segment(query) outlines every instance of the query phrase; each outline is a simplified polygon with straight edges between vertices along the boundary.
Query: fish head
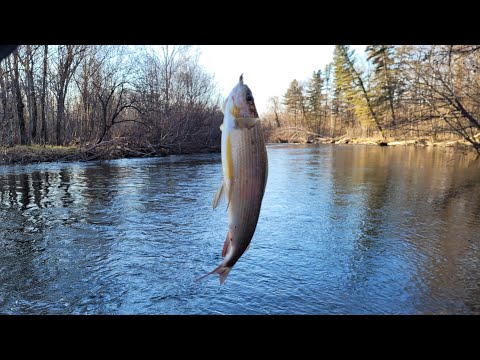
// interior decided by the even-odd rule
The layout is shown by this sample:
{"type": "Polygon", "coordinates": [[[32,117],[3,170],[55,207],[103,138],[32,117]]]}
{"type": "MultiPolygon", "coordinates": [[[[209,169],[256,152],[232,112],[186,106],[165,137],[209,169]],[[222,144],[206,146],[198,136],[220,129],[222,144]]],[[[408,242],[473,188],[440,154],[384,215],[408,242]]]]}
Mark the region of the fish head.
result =
{"type": "Polygon", "coordinates": [[[243,73],[240,77],[239,82],[232,90],[227,98],[224,103],[223,110],[224,114],[227,111],[232,115],[234,119],[241,118],[259,118],[256,108],[252,92],[248,86],[244,84],[243,79],[243,73]]]}

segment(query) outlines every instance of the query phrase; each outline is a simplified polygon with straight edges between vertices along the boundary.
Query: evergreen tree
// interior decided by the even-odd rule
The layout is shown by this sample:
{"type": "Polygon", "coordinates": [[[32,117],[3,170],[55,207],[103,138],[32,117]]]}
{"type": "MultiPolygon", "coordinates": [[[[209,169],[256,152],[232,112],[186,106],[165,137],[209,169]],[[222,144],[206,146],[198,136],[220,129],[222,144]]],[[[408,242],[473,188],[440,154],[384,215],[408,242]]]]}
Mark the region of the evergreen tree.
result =
{"type": "Polygon", "coordinates": [[[358,69],[355,63],[355,52],[346,45],[336,45],[334,53],[335,87],[335,94],[343,95],[349,105],[353,106],[356,115],[361,123],[368,123],[373,122],[384,139],[385,137],[384,132],[373,105],[370,93],[363,78],[364,76],[362,71],[358,69]]]}
{"type": "Polygon", "coordinates": [[[303,88],[295,78],[291,83],[284,96],[284,100],[283,102],[286,107],[287,113],[293,114],[296,128],[297,124],[297,120],[303,118],[304,112],[304,103],[303,88]]]}
{"type": "Polygon", "coordinates": [[[394,58],[395,54],[393,45],[370,45],[366,47],[367,60],[371,61],[374,66],[374,74],[372,84],[372,100],[374,105],[385,118],[387,113],[389,113],[391,117],[391,122],[394,127],[396,123],[395,104],[395,94],[398,83],[395,72],[394,65],[394,58]]]}
{"type": "Polygon", "coordinates": [[[331,98],[332,76],[332,67],[333,65],[331,61],[325,66],[324,75],[324,97],[323,95],[324,103],[323,109],[324,111],[324,120],[326,124],[328,120],[330,130],[329,135],[333,136],[335,128],[333,120],[335,119],[331,116],[331,112],[329,100],[331,98]]]}
{"type": "Polygon", "coordinates": [[[310,120],[314,123],[317,134],[319,131],[322,114],[323,90],[323,85],[324,79],[322,78],[321,69],[313,73],[312,78],[309,80],[306,92],[306,95],[305,99],[306,103],[306,108],[308,112],[310,120]]]}
{"type": "Polygon", "coordinates": [[[345,96],[349,81],[348,68],[345,63],[345,58],[343,53],[347,50],[343,49],[344,45],[336,45],[334,51],[332,65],[333,63],[334,81],[334,86],[332,110],[335,115],[340,115],[346,107],[346,102],[345,96]]]}

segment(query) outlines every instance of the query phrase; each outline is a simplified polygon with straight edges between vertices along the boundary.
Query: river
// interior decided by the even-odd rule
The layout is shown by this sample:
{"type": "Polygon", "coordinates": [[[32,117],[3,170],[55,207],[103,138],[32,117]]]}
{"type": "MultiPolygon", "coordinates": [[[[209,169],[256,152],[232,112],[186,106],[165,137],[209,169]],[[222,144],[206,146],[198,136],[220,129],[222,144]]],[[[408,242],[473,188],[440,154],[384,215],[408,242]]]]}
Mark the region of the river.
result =
{"type": "Polygon", "coordinates": [[[268,145],[269,178],[257,228],[250,247],[235,266],[223,286],[219,285],[218,276],[210,276],[199,282],[194,280],[219,265],[228,221],[225,204],[212,211],[212,198],[222,179],[220,154],[179,155],[160,158],[132,159],[93,162],[51,163],[0,167],[0,314],[480,314],[480,160],[452,149],[334,145],[268,145]]]}

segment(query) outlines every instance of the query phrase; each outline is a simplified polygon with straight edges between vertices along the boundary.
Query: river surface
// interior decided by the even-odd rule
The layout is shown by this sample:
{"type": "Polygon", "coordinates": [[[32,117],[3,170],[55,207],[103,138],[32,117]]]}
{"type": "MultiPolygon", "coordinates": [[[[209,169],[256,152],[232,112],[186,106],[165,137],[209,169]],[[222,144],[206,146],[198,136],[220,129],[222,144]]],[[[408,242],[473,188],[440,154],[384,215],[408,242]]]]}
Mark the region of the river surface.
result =
{"type": "Polygon", "coordinates": [[[268,147],[269,177],[258,225],[250,247],[231,271],[224,285],[219,285],[218,276],[210,276],[199,282],[194,280],[219,266],[228,222],[225,204],[212,211],[213,196],[222,179],[220,154],[179,155],[161,158],[131,159],[85,163],[53,163],[0,167],[0,314],[480,314],[480,160],[452,149],[324,145],[272,145],[268,147]]]}

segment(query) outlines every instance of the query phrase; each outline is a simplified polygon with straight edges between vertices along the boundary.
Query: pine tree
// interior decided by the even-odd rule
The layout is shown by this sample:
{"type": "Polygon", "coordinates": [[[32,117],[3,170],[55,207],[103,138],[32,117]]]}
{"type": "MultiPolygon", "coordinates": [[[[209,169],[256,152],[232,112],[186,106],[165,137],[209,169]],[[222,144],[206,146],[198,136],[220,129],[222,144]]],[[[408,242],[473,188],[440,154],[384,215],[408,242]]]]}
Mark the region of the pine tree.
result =
{"type": "Polygon", "coordinates": [[[312,120],[315,125],[315,129],[317,133],[319,133],[322,114],[323,90],[323,84],[324,80],[322,77],[321,70],[317,70],[319,71],[314,71],[312,77],[308,83],[305,100],[306,102],[306,108],[308,112],[310,120],[312,120]]]}
{"type": "Polygon", "coordinates": [[[382,115],[386,116],[386,113],[389,112],[391,117],[391,122],[394,127],[396,123],[395,104],[395,94],[398,83],[395,72],[394,65],[394,58],[395,54],[393,45],[370,45],[366,47],[367,60],[371,61],[374,66],[374,75],[372,83],[372,99],[374,105],[382,115]]]}
{"type": "Polygon", "coordinates": [[[373,105],[370,93],[363,78],[364,76],[362,71],[358,69],[355,63],[355,52],[346,45],[336,45],[334,53],[335,89],[335,94],[337,101],[343,96],[349,105],[353,106],[355,113],[361,122],[368,123],[373,122],[384,139],[385,137],[384,132],[373,105]]]}
{"type": "Polygon", "coordinates": [[[345,59],[343,55],[344,50],[342,45],[336,45],[334,50],[333,59],[334,82],[333,105],[332,110],[334,114],[341,114],[343,109],[346,107],[345,100],[345,95],[349,80],[348,79],[348,67],[345,66],[345,59]]]}
{"type": "Polygon", "coordinates": [[[331,109],[329,105],[329,99],[331,98],[332,76],[332,67],[333,65],[331,61],[325,66],[324,75],[324,97],[323,95],[324,101],[324,107],[323,105],[324,113],[324,120],[326,124],[329,119],[329,126],[330,130],[329,134],[333,137],[335,128],[334,122],[334,118],[331,114],[331,109]]]}
{"type": "Polygon", "coordinates": [[[297,121],[300,117],[300,120],[303,119],[304,113],[304,103],[303,88],[295,78],[291,83],[284,96],[284,100],[283,102],[286,107],[287,113],[293,114],[295,123],[295,128],[297,125],[297,121]]]}

